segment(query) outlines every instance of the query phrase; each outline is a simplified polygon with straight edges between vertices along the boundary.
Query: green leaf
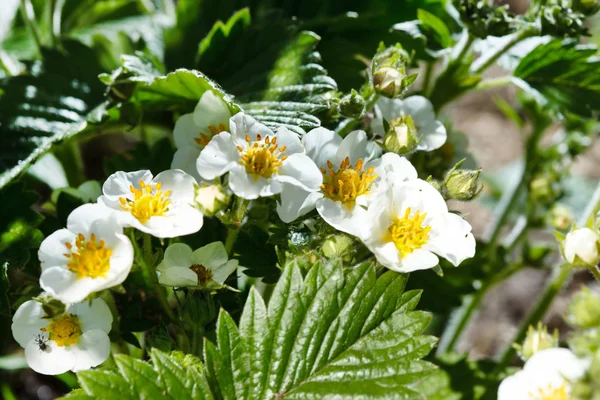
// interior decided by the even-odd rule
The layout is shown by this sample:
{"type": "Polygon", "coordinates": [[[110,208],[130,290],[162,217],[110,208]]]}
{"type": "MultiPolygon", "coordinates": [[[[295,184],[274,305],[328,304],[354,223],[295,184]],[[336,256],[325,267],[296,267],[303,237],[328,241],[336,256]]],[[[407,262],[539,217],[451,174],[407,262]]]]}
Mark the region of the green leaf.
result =
{"type": "Polygon", "coordinates": [[[518,86],[532,91],[541,93],[548,102],[550,106],[561,111],[568,111],[583,116],[590,116],[594,112],[600,111],[600,61],[597,57],[597,47],[593,45],[581,45],[572,40],[554,40],[548,43],[539,45],[521,60],[513,75],[523,81],[524,85],[517,82],[518,86]]]}
{"type": "Polygon", "coordinates": [[[239,234],[234,246],[234,252],[241,266],[244,267],[243,272],[246,275],[252,277],[262,277],[268,283],[275,283],[281,272],[277,266],[277,256],[275,248],[272,244],[268,243],[269,235],[258,227],[253,225],[242,230],[239,234]]]}
{"type": "Polygon", "coordinates": [[[420,335],[431,320],[428,314],[413,310],[419,300],[419,291],[403,292],[407,276],[388,271],[377,279],[373,265],[365,264],[347,272],[338,264],[316,263],[304,277],[297,263],[287,264],[266,308],[258,292],[252,289],[241,317],[239,330],[225,312],[221,313],[217,326],[217,347],[207,343],[205,357],[214,380],[213,391],[217,387],[224,399],[246,398],[251,399],[278,398],[302,399],[321,398],[387,398],[393,393],[396,398],[421,398],[412,388],[415,383],[434,371],[434,366],[421,360],[434,346],[436,338],[420,335]]]}
{"type": "Polygon", "coordinates": [[[251,23],[250,12],[248,8],[244,8],[233,14],[225,24],[219,20],[213,26],[209,33],[204,37],[200,43],[196,60],[196,64],[207,65],[214,65],[218,64],[229,50],[227,46],[228,43],[240,40],[241,36],[251,23]]]}
{"type": "Polygon", "coordinates": [[[62,43],[64,51],[53,49],[41,49],[45,61],[33,63],[29,70],[29,74],[19,75],[0,79],[0,137],[0,145],[4,150],[0,155],[0,169],[5,171],[0,176],[0,190],[21,173],[38,158],[57,144],[66,140],[83,131],[87,127],[86,116],[94,108],[100,105],[103,100],[103,88],[96,76],[102,71],[92,50],[77,42],[67,41],[62,43]]]}
{"type": "Polygon", "coordinates": [[[150,355],[152,364],[124,355],[116,355],[115,360],[118,370],[90,370],[77,373],[79,381],[85,394],[96,399],[146,399],[163,398],[183,400],[190,399],[208,400],[213,398],[206,379],[204,368],[200,362],[192,356],[185,356],[181,353],[164,353],[154,348],[150,355]]]}
{"type": "Polygon", "coordinates": [[[423,9],[419,9],[417,13],[418,18],[421,22],[426,30],[431,31],[436,40],[443,48],[447,48],[452,44],[451,33],[445,23],[439,18],[433,14],[423,9]]]}

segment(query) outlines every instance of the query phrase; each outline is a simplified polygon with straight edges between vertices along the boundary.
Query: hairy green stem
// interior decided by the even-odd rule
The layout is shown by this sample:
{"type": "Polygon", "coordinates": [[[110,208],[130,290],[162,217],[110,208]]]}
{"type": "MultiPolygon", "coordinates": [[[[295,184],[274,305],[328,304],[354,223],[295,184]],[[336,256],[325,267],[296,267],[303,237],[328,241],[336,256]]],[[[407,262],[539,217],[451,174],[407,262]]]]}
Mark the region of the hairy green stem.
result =
{"type": "Polygon", "coordinates": [[[435,68],[435,62],[428,62],[426,65],[424,75],[423,83],[421,91],[424,96],[428,96],[431,88],[431,84],[433,76],[434,66],[435,68]]]}
{"type": "Polygon", "coordinates": [[[231,256],[235,242],[237,238],[241,226],[250,201],[237,197],[232,208],[231,221],[232,225],[228,230],[226,239],[225,244],[225,248],[228,255],[231,256]]]}
{"type": "Polygon", "coordinates": [[[469,33],[467,33],[467,37],[464,41],[460,42],[462,46],[458,51],[457,55],[452,59],[454,60],[460,60],[464,58],[469,52],[472,46],[476,39],[476,37],[469,33]]]}
{"type": "Polygon", "coordinates": [[[507,86],[513,82],[513,76],[501,76],[503,77],[491,78],[483,80],[476,86],[474,90],[484,90],[498,87],[507,86]]]}
{"type": "Polygon", "coordinates": [[[537,33],[535,29],[523,29],[514,35],[514,37],[510,40],[503,46],[491,54],[487,54],[481,57],[474,62],[472,66],[472,72],[476,74],[480,74],[488,68],[500,57],[514,46],[525,39],[535,35],[537,33]]]}

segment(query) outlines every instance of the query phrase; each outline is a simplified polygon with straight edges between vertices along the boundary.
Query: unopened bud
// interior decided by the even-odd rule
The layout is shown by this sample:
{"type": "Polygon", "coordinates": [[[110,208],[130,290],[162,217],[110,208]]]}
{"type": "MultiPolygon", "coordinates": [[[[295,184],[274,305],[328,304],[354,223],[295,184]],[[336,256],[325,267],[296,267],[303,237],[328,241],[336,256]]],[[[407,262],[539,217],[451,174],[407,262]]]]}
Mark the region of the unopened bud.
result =
{"type": "Polygon", "coordinates": [[[145,339],[147,348],[156,348],[162,351],[166,352],[170,352],[175,347],[175,342],[169,333],[165,325],[161,321],[161,324],[152,328],[151,330],[147,332],[145,339]]]}
{"type": "Polygon", "coordinates": [[[217,212],[226,208],[228,201],[228,196],[222,185],[202,185],[197,191],[195,200],[204,215],[211,216],[217,213],[217,212]]]}
{"type": "Polygon", "coordinates": [[[527,361],[534,354],[542,350],[550,348],[558,347],[559,343],[558,331],[555,330],[552,335],[548,332],[547,327],[540,322],[536,328],[529,326],[526,337],[522,345],[515,344],[514,346],[522,359],[527,361]]]}
{"type": "Polygon", "coordinates": [[[600,10],[600,0],[573,0],[572,4],[572,8],[576,11],[580,12],[588,16],[592,15],[596,13],[600,10]]]}
{"type": "Polygon", "coordinates": [[[566,231],[573,225],[574,221],[574,217],[570,209],[564,205],[560,204],[556,204],[551,208],[549,215],[549,219],[548,223],[555,229],[561,231],[566,231]]]}
{"type": "Polygon", "coordinates": [[[372,62],[373,85],[376,92],[386,97],[393,98],[399,97],[404,91],[409,86],[416,80],[417,74],[407,76],[406,70],[409,59],[408,53],[402,49],[400,45],[384,48],[381,45],[372,62]]]}
{"type": "Polygon", "coordinates": [[[337,234],[330,237],[323,243],[322,250],[324,256],[329,259],[346,258],[351,258],[354,247],[354,242],[349,236],[342,234],[337,234]]]}
{"type": "Polygon", "coordinates": [[[558,190],[555,179],[553,179],[550,175],[545,173],[541,173],[534,177],[530,184],[530,196],[532,200],[538,203],[546,204],[551,203],[555,199],[558,194],[558,190]]]}
{"type": "Polygon", "coordinates": [[[596,232],[588,228],[581,228],[579,229],[574,229],[566,235],[563,245],[563,255],[567,262],[576,267],[588,267],[595,268],[600,261],[600,235],[596,232]]]}
{"type": "Polygon", "coordinates": [[[482,169],[474,170],[464,170],[454,169],[449,172],[445,180],[446,194],[448,198],[462,201],[466,201],[474,199],[479,194],[483,188],[482,183],[478,180],[482,169]]]}
{"type": "Polygon", "coordinates": [[[384,150],[401,155],[405,155],[415,151],[421,139],[418,135],[411,116],[410,115],[398,118],[390,122],[389,127],[384,137],[382,145],[384,150]]]}
{"type": "Polygon", "coordinates": [[[365,102],[364,98],[357,93],[353,88],[351,93],[343,97],[340,102],[339,106],[340,112],[344,117],[351,118],[360,118],[363,114],[365,110],[365,102]]]}
{"type": "Polygon", "coordinates": [[[569,306],[569,314],[567,318],[568,323],[575,328],[586,329],[600,326],[600,296],[584,287],[581,291],[575,295],[569,306]]]}

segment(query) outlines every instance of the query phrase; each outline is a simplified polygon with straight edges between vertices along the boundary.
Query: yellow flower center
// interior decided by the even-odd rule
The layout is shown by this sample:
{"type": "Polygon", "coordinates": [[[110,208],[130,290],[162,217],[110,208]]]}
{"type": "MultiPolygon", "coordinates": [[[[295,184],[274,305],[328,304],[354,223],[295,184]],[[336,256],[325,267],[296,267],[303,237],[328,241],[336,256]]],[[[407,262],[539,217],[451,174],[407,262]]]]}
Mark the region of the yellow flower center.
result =
{"type": "Polygon", "coordinates": [[[260,177],[269,178],[275,173],[287,157],[282,153],[286,150],[286,146],[279,147],[277,143],[277,137],[271,138],[267,135],[263,141],[261,135],[257,133],[255,141],[251,141],[250,137],[246,134],[246,147],[237,146],[238,150],[242,153],[241,162],[245,167],[247,173],[253,175],[256,180],[260,177]]]}
{"type": "Polygon", "coordinates": [[[56,343],[59,347],[67,346],[67,347],[77,343],[82,333],[81,326],[78,319],[78,316],[70,314],[64,314],[51,320],[52,322],[45,328],[41,328],[41,331],[48,332],[49,334],[48,338],[56,343]]]}
{"type": "Polygon", "coordinates": [[[564,383],[558,387],[556,387],[551,384],[549,384],[545,387],[538,388],[536,392],[530,392],[529,395],[532,400],[568,400],[572,399],[567,390],[566,383],[564,383]]]}
{"type": "Polygon", "coordinates": [[[129,189],[133,195],[134,199],[130,200],[123,197],[119,199],[121,203],[121,209],[128,211],[138,220],[142,223],[147,222],[152,216],[163,216],[169,209],[171,202],[169,198],[171,191],[169,190],[165,192],[160,191],[161,186],[161,182],[157,182],[153,188],[151,183],[147,185],[144,181],[140,181],[140,185],[141,189],[135,189],[132,184],[129,189]]]}
{"type": "Polygon", "coordinates": [[[203,147],[205,147],[215,135],[217,135],[222,132],[227,130],[225,124],[221,123],[217,126],[213,125],[208,126],[208,133],[199,132],[199,137],[193,139],[196,143],[203,147]]]}
{"type": "Polygon", "coordinates": [[[354,166],[350,164],[349,158],[347,156],[341,163],[338,170],[334,172],[334,166],[331,161],[327,161],[328,171],[321,167],[321,171],[324,175],[322,189],[325,197],[347,204],[349,206],[353,206],[355,201],[358,196],[369,193],[372,182],[377,178],[372,167],[363,172],[363,160],[359,159],[354,166]]]}
{"type": "Polygon", "coordinates": [[[422,214],[418,211],[411,217],[411,208],[408,206],[403,217],[395,219],[393,224],[388,229],[388,241],[392,241],[395,245],[402,257],[404,257],[411,253],[415,250],[420,248],[428,242],[429,238],[429,232],[431,228],[428,226],[422,226],[427,213],[422,214]]]}
{"type": "Polygon", "coordinates": [[[198,279],[198,285],[200,286],[204,286],[213,279],[213,272],[209,269],[203,266],[204,265],[195,264],[190,267],[190,269],[197,275],[198,279]]]}
{"type": "Polygon", "coordinates": [[[110,258],[112,254],[112,250],[105,248],[105,244],[104,240],[97,241],[94,233],[90,234],[90,239],[86,240],[85,236],[80,233],[75,240],[75,247],[70,243],[64,243],[69,252],[62,255],[69,258],[68,268],[77,275],[77,279],[81,279],[87,277],[92,278],[105,277],[106,273],[110,268],[110,258]]]}

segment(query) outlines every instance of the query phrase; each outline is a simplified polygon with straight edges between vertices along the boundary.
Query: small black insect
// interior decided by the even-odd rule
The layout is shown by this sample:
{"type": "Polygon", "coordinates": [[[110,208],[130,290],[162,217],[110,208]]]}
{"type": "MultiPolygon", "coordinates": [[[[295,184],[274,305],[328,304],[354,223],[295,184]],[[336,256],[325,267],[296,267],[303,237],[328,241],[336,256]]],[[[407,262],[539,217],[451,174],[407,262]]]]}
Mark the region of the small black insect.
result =
{"type": "Polygon", "coordinates": [[[34,342],[37,346],[38,345],[40,351],[45,351],[48,347],[47,342],[49,341],[42,335],[44,334],[38,334],[34,340],[34,342]]]}

